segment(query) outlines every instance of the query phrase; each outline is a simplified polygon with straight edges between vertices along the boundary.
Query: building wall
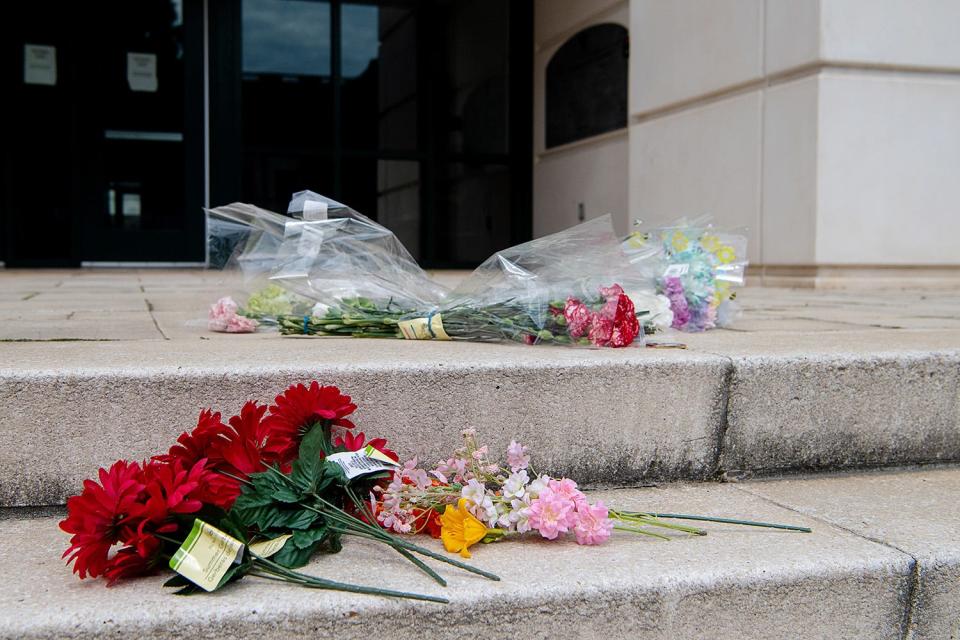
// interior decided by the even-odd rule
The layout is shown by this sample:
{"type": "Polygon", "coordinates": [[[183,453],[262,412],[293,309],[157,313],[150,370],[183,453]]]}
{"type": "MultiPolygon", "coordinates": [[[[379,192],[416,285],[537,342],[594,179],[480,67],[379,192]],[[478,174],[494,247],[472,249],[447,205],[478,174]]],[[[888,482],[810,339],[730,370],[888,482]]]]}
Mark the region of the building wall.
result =
{"type": "Polygon", "coordinates": [[[626,128],[550,149],[545,149],[545,70],[552,56],[569,38],[585,28],[596,24],[613,23],[629,27],[629,0],[536,0],[534,11],[535,20],[534,95],[534,198],[533,229],[535,238],[558,231],[577,223],[581,202],[585,220],[606,213],[613,214],[618,234],[626,234],[630,225],[628,201],[627,168],[629,156],[628,132],[626,128]]]}
{"type": "Polygon", "coordinates": [[[657,224],[685,215],[712,213],[719,225],[749,227],[751,260],[756,264],[794,266],[857,265],[960,265],[960,253],[953,240],[960,235],[960,78],[960,4],[952,0],[670,0],[630,0],[630,117],[628,178],[630,217],[657,224]]]}

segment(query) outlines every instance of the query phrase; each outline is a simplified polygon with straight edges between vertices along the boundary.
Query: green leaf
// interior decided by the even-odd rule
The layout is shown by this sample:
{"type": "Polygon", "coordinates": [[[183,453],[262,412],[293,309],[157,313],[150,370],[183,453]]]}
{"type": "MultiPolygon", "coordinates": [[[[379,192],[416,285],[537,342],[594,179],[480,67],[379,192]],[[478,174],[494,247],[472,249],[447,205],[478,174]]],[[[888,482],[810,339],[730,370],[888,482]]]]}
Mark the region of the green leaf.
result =
{"type": "Polygon", "coordinates": [[[182,587],[188,585],[192,585],[193,583],[183,576],[179,574],[175,574],[175,575],[165,582],[162,586],[165,587],[182,587]]]}
{"type": "Polygon", "coordinates": [[[287,544],[270,559],[274,562],[288,568],[293,569],[304,566],[321,545],[322,541],[318,541],[305,548],[299,548],[294,544],[287,544]]]}
{"type": "Polygon", "coordinates": [[[299,447],[298,458],[292,465],[291,481],[304,492],[309,492],[315,490],[323,466],[323,462],[320,457],[320,453],[325,450],[326,441],[328,437],[323,423],[316,423],[309,430],[303,438],[299,447]]]}
{"type": "Polygon", "coordinates": [[[240,564],[231,566],[220,580],[215,590],[219,589],[230,582],[239,580],[243,578],[252,566],[252,561],[248,561],[240,564]]]}
{"type": "Polygon", "coordinates": [[[197,593],[204,591],[199,587],[191,583],[178,590],[174,592],[174,595],[183,596],[191,595],[197,593]]]}
{"type": "Polygon", "coordinates": [[[323,476],[317,487],[318,492],[324,489],[333,482],[335,482],[340,485],[347,485],[349,481],[341,467],[334,462],[327,460],[323,460],[323,476]]]}
{"type": "Polygon", "coordinates": [[[294,532],[292,541],[295,546],[301,549],[310,547],[327,536],[329,531],[325,525],[320,527],[304,530],[294,532]]]}
{"type": "Polygon", "coordinates": [[[283,527],[296,530],[305,530],[310,528],[320,515],[315,512],[305,509],[287,511],[284,515],[285,523],[283,527]]]}
{"type": "Polygon", "coordinates": [[[333,553],[339,553],[342,549],[342,536],[339,534],[333,534],[326,539],[327,548],[328,552],[333,553]]]}
{"type": "Polygon", "coordinates": [[[240,495],[234,503],[233,510],[247,510],[270,505],[274,502],[272,495],[259,493],[256,489],[252,489],[248,492],[246,491],[240,495]]]}

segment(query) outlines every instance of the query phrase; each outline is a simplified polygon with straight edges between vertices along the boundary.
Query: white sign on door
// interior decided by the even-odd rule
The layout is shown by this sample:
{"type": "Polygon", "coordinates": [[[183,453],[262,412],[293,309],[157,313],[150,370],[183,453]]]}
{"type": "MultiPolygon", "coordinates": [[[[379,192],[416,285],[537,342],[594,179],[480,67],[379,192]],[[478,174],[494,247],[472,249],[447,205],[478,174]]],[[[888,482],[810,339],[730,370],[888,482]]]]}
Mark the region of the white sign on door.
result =
{"type": "Polygon", "coordinates": [[[128,52],[127,55],[127,78],[129,87],[132,91],[145,92],[156,92],[158,89],[157,66],[157,54],[128,52]]]}
{"type": "Polygon", "coordinates": [[[30,84],[54,86],[57,82],[56,48],[52,46],[24,44],[24,84],[30,84]]]}

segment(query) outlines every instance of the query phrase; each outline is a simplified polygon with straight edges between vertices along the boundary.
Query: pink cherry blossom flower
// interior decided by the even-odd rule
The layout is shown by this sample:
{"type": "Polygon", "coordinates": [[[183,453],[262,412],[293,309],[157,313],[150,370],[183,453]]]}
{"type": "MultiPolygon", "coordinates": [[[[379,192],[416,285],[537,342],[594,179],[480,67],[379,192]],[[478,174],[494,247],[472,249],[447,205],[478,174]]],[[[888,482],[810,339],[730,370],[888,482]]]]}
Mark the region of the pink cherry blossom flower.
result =
{"type": "Polygon", "coordinates": [[[507,462],[513,472],[515,473],[528,467],[530,460],[530,456],[526,454],[528,448],[512,440],[507,450],[507,462]]]}
{"type": "Polygon", "coordinates": [[[595,505],[591,506],[585,502],[579,506],[576,513],[577,521],[573,528],[577,543],[583,545],[599,545],[608,539],[614,526],[613,521],[609,519],[609,511],[602,501],[598,501],[595,505]]]}

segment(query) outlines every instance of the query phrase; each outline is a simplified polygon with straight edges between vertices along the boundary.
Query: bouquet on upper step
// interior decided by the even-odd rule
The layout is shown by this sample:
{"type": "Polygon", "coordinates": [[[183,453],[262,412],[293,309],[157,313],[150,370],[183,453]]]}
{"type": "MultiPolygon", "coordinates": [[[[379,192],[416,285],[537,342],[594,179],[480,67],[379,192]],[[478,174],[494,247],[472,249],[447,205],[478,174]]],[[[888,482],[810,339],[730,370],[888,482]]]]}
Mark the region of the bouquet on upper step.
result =
{"type": "Polygon", "coordinates": [[[237,265],[249,290],[247,304],[238,307],[237,314],[278,325],[281,332],[317,335],[346,335],[358,337],[397,337],[399,319],[414,309],[433,306],[446,296],[448,289],[430,278],[391,231],[343,204],[309,191],[295,193],[284,216],[240,202],[208,210],[212,246],[231,245],[231,262],[237,265]],[[242,243],[235,242],[230,235],[233,229],[248,233],[242,243]]]}
{"type": "MultiPolygon", "coordinates": [[[[298,218],[288,218],[239,203],[210,210],[210,217],[254,228],[256,241],[247,240],[235,261],[258,278],[265,276],[271,287],[312,304],[273,314],[282,334],[485,341],[508,340],[531,344],[549,343],[572,345],[620,347],[642,343],[642,323],[650,317],[648,310],[636,307],[632,298],[640,294],[653,298],[654,283],[631,268],[614,233],[609,215],[552,235],[500,251],[489,258],[453,292],[433,281],[417,264],[393,233],[344,205],[309,191],[296,195],[289,208],[298,218]]],[[[250,316],[250,302],[237,315],[250,316]]]]}
{"type": "Polygon", "coordinates": [[[291,385],[268,406],[251,401],[225,423],[219,413],[203,409],[193,430],[183,433],[169,450],[142,462],[118,461],[83,483],[82,493],[67,500],[67,516],[59,525],[72,538],[63,556],[81,578],[105,578],[108,584],[169,568],[177,573],[164,584],[182,594],[214,591],[249,576],[314,588],[445,603],[447,598],[345,582],[317,575],[318,561],[310,573],[300,570],[313,559],[341,551],[347,538],[357,537],[383,544],[444,587],[447,582],[427,561],[439,562],[495,581],[496,575],[414,542],[408,534],[427,532],[441,539],[446,551],[470,558],[470,547],[479,542],[537,537],[555,540],[572,535],[580,545],[603,544],[615,530],[661,537],[664,530],[704,536],[704,530],[670,521],[677,520],[713,521],[804,531],[802,527],[701,516],[631,512],[590,501],[573,480],[535,473],[526,447],[512,441],[503,464],[491,460],[487,446],[479,446],[473,430],[464,431],[464,445],[430,471],[420,468],[416,458],[403,464],[384,438],[367,439],[350,418],[358,406],[335,386],[291,385]]]}
{"type": "Polygon", "coordinates": [[[669,313],[670,327],[689,332],[697,332],[730,325],[740,313],[736,300],[736,288],[743,285],[747,261],[747,238],[744,232],[718,230],[711,223],[708,215],[692,221],[682,219],[671,225],[652,229],[646,232],[636,230],[623,241],[623,249],[630,259],[655,285],[658,296],[667,307],[653,310],[669,313]]]}

